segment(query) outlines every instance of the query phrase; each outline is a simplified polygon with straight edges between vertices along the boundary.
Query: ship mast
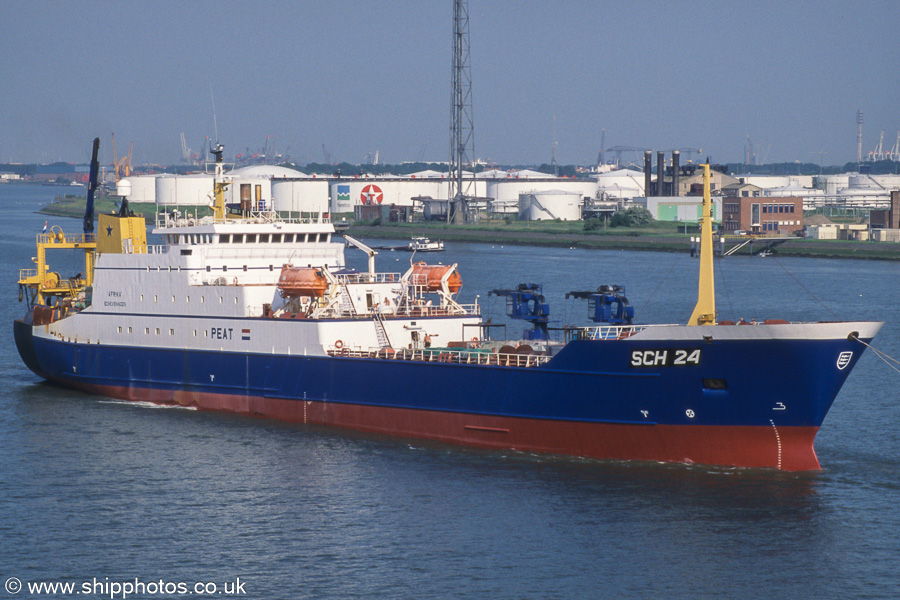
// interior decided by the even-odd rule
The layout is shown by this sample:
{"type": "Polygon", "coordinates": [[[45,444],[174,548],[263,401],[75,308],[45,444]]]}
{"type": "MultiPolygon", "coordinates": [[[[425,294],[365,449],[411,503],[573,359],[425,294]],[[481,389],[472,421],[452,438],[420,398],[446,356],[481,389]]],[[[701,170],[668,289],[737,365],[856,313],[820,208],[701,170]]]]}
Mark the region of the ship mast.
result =
{"type": "Polygon", "coordinates": [[[703,213],[701,221],[700,250],[700,267],[698,289],[698,299],[687,325],[715,325],[716,321],[713,258],[713,246],[711,208],[710,177],[710,167],[708,163],[703,165],[703,213]]]}
{"type": "Polygon", "coordinates": [[[215,159],[214,197],[213,208],[215,222],[222,222],[226,220],[226,210],[224,196],[224,191],[227,187],[229,183],[224,182],[224,168],[223,157],[224,149],[223,145],[217,142],[215,147],[210,149],[210,153],[214,155],[215,159]]]}

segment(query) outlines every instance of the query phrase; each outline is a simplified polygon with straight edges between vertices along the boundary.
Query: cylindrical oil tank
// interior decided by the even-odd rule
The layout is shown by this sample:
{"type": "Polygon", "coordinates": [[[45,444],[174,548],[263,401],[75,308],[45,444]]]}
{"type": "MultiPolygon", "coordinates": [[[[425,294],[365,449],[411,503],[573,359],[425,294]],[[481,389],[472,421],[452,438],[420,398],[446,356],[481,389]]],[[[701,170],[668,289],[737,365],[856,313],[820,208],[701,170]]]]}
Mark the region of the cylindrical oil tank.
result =
{"type": "Polygon", "coordinates": [[[148,176],[131,176],[120,179],[117,187],[118,195],[125,196],[130,203],[156,203],[156,175],[148,176]]]}
{"type": "Polygon", "coordinates": [[[452,270],[447,280],[447,284],[448,288],[451,293],[457,293],[462,286],[461,277],[458,272],[453,266],[441,265],[429,265],[423,262],[420,262],[413,265],[411,279],[412,285],[421,286],[425,292],[435,292],[442,289],[441,282],[445,275],[452,270]]]}
{"type": "Polygon", "coordinates": [[[489,197],[499,202],[510,201],[514,206],[517,202],[519,195],[523,193],[529,193],[551,191],[559,191],[577,193],[585,197],[596,198],[598,187],[597,181],[592,179],[519,179],[510,178],[506,179],[487,180],[485,193],[489,197]]]}
{"type": "Polygon", "coordinates": [[[645,180],[642,174],[638,171],[626,169],[604,173],[596,176],[597,188],[598,197],[603,196],[612,198],[621,199],[632,198],[646,195],[645,190],[645,180]]]}
{"type": "Polygon", "coordinates": [[[290,267],[286,266],[282,268],[277,286],[284,297],[323,297],[328,287],[328,281],[320,268],[306,267],[290,267]]]}
{"type": "Polygon", "coordinates": [[[582,194],[560,191],[547,191],[545,192],[524,193],[519,195],[519,219],[528,221],[541,220],[553,220],[557,219],[567,221],[580,219],[583,200],[582,194]]]}
{"type": "Polygon", "coordinates": [[[322,213],[329,212],[329,182],[326,178],[298,178],[272,179],[271,183],[272,197],[274,210],[278,212],[291,212],[322,213]]]}
{"type": "Polygon", "coordinates": [[[174,175],[165,175],[157,177],[156,184],[156,197],[158,205],[171,206],[209,206],[212,202],[214,178],[212,175],[201,174],[180,176],[174,175]]]}

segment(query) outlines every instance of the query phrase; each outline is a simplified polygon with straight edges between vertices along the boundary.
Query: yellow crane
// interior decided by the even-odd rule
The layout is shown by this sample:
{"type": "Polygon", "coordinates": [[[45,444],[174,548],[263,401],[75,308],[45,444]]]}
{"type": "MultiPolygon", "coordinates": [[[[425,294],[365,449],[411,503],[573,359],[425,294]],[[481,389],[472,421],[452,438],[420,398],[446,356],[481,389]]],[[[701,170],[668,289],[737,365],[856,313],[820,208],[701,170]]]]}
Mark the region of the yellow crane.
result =
{"type": "Polygon", "coordinates": [[[112,139],[113,165],[114,166],[116,183],[118,184],[120,177],[120,168],[122,171],[122,176],[127,177],[131,174],[131,165],[133,149],[133,142],[130,143],[128,155],[120,160],[117,156],[115,136],[113,132],[111,135],[112,139]]]}

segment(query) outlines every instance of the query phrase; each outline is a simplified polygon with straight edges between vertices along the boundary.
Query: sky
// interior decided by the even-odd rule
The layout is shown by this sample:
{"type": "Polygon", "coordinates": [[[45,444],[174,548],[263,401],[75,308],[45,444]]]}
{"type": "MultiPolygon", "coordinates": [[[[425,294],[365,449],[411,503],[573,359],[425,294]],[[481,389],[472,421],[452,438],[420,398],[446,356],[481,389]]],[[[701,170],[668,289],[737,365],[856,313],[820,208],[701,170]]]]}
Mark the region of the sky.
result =
{"type": "MultiPolygon", "coordinates": [[[[224,143],[227,157],[269,145],[299,164],[324,161],[323,144],[334,162],[362,163],[377,150],[382,163],[449,160],[452,0],[402,0],[116,1],[3,1],[0,23],[0,162],[88,162],[92,138],[101,138],[101,160],[112,162],[111,133],[115,134],[119,157],[134,143],[134,164],[175,164],[182,161],[181,133],[195,152],[211,137],[224,143]]],[[[874,150],[883,129],[886,150],[895,144],[900,126],[900,1],[775,1],[468,0],[475,156],[509,166],[550,163],[555,132],[559,164],[594,165],[605,129],[605,147],[626,146],[656,150],[697,149],[717,163],[743,162],[750,138],[759,162],[799,161],[839,166],[856,159],[857,110],[863,111],[863,152],[874,150]]],[[[633,151],[622,159],[640,160],[633,151]]]]}

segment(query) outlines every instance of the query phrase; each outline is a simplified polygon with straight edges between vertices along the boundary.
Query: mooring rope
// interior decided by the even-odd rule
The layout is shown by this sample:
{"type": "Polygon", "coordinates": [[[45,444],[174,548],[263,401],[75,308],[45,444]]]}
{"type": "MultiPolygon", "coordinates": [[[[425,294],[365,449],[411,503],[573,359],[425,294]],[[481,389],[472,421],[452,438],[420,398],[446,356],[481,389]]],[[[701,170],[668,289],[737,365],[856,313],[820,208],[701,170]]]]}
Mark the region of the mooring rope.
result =
{"type": "Polygon", "coordinates": [[[776,258],[775,263],[781,268],[804,290],[817,302],[837,320],[841,320],[839,316],[810,290],[798,279],[776,258]]]}
{"type": "Polygon", "coordinates": [[[718,266],[720,279],[729,307],[731,318],[733,319],[736,315],[730,295],[728,285],[727,287],[724,270],[724,260],[718,260],[714,262],[718,266]]]}
{"type": "MultiPolygon", "coordinates": [[[[856,337],[855,339],[873,351],[887,366],[900,373],[900,368],[894,365],[900,365],[900,361],[894,358],[868,343],[856,337]]],[[[775,262],[803,289],[817,302],[829,312],[837,321],[841,318],[829,307],[823,302],[810,290],[799,281],[777,258],[775,262]]]]}
{"type": "Polygon", "coordinates": [[[900,361],[892,357],[891,356],[857,337],[855,339],[871,350],[877,356],[891,368],[900,373],[900,369],[892,363],[900,366],[900,361]]]}
{"type": "Polygon", "coordinates": [[[658,283],[655,289],[644,303],[644,307],[645,309],[652,305],[652,302],[656,294],[660,288],[669,276],[673,270],[676,264],[680,262],[682,256],[679,252],[676,256],[675,260],[671,261],[670,265],[668,270],[658,283]]]}

